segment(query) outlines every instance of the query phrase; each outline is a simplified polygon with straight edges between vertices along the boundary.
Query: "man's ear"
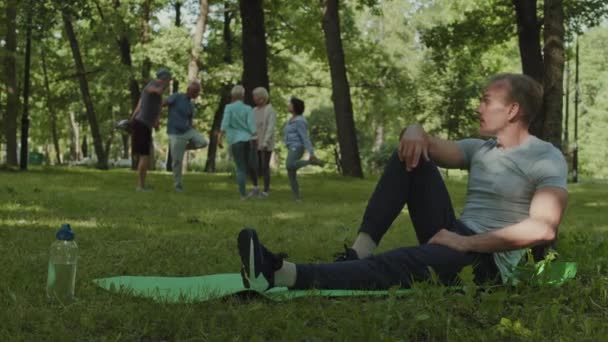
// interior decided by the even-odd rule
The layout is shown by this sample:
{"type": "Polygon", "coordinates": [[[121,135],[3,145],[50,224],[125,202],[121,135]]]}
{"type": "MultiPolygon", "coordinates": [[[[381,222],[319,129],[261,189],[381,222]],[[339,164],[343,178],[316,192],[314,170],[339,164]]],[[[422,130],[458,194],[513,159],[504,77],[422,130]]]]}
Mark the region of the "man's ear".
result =
{"type": "Polygon", "coordinates": [[[520,111],[520,107],[519,103],[515,102],[513,102],[510,106],[508,114],[508,120],[511,121],[515,121],[515,119],[519,116],[517,115],[521,115],[520,111]]]}

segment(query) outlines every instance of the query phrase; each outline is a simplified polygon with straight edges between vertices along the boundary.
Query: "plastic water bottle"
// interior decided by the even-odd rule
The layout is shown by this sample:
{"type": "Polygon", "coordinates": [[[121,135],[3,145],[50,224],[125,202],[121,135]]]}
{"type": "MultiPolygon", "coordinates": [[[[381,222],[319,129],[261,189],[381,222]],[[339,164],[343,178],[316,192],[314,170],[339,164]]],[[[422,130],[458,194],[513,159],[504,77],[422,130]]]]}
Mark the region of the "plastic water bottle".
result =
{"type": "Polygon", "coordinates": [[[48,268],[47,285],[47,298],[51,301],[57,301],[63,303],[70,303],[75,299],[74,295],[78,253],[78,248],[74,238],[74,234],[69,224],[63,224],[61,228],[56,234],[56,241],[50,246],[50,255],[48,268]]]}

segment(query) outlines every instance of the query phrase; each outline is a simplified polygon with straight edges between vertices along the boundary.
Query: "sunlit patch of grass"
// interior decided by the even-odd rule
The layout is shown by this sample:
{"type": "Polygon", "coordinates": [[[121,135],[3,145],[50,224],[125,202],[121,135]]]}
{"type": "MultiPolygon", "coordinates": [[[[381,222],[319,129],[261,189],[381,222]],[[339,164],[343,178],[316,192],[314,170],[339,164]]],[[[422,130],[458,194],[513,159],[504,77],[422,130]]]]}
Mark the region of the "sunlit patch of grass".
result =
{"type": "Polygon", "coordinates": [[[584,205],[584,206],[589,207],[608,207],[608,201],[596,201],[594,202],[586,202],[584,205]]]}
{"type": "Polygon", "coordinates": [[[7,202],[3,204],[0,204],[0,212],[4,211],[7,212],[42,212],[46,210],[46,209],[40,206],[36,205],[30,205],[22,204],[15,202],[7,202]]]}

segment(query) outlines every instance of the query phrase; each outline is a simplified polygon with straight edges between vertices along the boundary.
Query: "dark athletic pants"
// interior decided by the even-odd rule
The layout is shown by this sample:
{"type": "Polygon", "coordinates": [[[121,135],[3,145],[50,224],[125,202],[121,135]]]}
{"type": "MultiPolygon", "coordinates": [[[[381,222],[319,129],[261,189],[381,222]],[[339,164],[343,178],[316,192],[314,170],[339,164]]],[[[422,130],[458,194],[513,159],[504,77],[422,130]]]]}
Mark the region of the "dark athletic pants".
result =
{"type": "Polygon", "coordinates": [[[246,146],[247,164],[246,169],[247,167],[247,172],[251,180],[254,187],[258,187],[258,159],[256,143],[254,141],[250,141],[246,146]]]}
{"type": "Polygon", "coordinates": [[[359,260],[322,264],[297,264],[297,277],[294,288],[299,289],[315,288],[320,289],[387,289],[396,285],[406,288],[410,287],[412,281],[420,281],[429,279],[431,275],[427,268],[431,267],[442,283],[447,284],[453,283],[461,269],[469,264],[474,266],[475,280],[479,283],[497,279],[498,271],[491,254],[477,253],[463,253],[442,245],[427,244],[428,240],[440,229],[444,228],[462,235],[473,235],[472,231],[456,219],[447,189],[435,165],[430,162],[421,162],[418,167],[410,172],[406,172],[405,165],[398,158],[395,151],[386,167],[366,208],[360,230],[370,235],[377,244],[406,204],[420,245],[400,248],[359,260]]]}
{"type": "Polygon", "coordinates": [[[272,152],[273,151],[259,150],[257,151],[258,167],[258,175],[263,176],[264,183],[264,187],[263,192],[269,192],[270,180],[270,168],[269,168],[272,152]]]}

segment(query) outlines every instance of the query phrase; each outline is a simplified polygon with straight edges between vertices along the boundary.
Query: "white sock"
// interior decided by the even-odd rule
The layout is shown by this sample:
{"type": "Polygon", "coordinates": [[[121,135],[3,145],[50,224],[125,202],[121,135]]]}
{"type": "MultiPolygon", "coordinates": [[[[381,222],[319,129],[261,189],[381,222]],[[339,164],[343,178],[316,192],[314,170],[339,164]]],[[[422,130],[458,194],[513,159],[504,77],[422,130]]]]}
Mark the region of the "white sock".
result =
{"type": "Polygon", "coordinates": [[[274,285],[278,287],[292,287],[295,285],[297,273],[295,264],[287,261],[283,261],[282,267],[274,273],[274,285]]]}
{"type": "Polygon", "coordinates": [[[372,239],[368,233],[360,232],[357,237],[352,247],[356,252],[360,259],[366,258],[370,256],[377,246],[373,239],[372,239]]]}

